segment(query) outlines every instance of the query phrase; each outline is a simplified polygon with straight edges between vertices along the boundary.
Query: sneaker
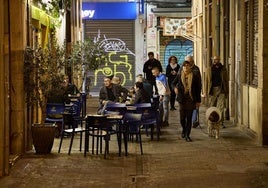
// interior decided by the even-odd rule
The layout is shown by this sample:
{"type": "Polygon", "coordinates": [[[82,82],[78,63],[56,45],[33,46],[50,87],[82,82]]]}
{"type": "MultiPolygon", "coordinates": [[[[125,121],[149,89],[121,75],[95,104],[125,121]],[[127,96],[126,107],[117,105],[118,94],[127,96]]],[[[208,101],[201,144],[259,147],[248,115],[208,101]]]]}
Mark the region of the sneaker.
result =
{"type": "Polygon", "coordinates": [[[171,107],[170,110],[173,111],[177,109],[175,107],[171,107]]]}

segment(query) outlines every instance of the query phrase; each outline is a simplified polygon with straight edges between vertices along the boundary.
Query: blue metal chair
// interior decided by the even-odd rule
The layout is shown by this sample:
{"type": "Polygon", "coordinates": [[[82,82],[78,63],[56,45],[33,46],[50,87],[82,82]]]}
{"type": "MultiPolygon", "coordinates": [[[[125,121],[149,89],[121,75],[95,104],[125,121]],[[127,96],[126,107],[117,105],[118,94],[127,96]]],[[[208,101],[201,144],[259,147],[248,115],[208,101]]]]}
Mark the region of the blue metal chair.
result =
{"type": "Polygon", "coordinates": [[[150,103],[138,103],[140,104],[135,104],[136,108],[136,112],[142,114],[142,124],[146,131],[146,135],[148,136],[148,130],[150,127],[151,131],[151,138],[153,141],[154,128],[156,128],[157,134],[157,140],[161,139],[160,138],[160,126],[158,118],[159,120],[158,108],[156,108],[150,103]]]}
{"type": "Polygon", "coordinates": [[[62,123],[63,121],[62,113],[64,112],[65,108],[65,104],[63,103],[47,103],[46,110],[46,117],[45,122],[48,123],[52,123],[50,122],[55,123],[62,123]]]}
{"type": "Polygon", "coordinates": [[[80,103],[74,103],[73,105],[66,110],[64,111],[66,112],[62,113],[63,119],[63,123],[62,127],[61,138],[58,153],[60,153],[61,148],[63,139],[65,135],[66,136],[71,135],[71,137],[69,149],[68,154],[70,155],[72,147],[74,137],[76,133],[80,133],[80,150],[81,152],[82,144],[82,140],[83,132],[85,132],[85,128],[83,128],[83,117],[80,116],[81,112],[81,110],[80,103]],[[66,126],[68,126],[67,130],[66,127],[66,126]]]}
{"type": "MultiPolygon", "coordinates": [[[[142,123],[141,118],[142,120],[142,114],[134,113],[125,113],[124,115],[123,122],[124,126],[128,129],[126,129],[128,134],[132,139],[133,137],[131,136],[136,135],[137,140],[138,140],[140,145],[141,155],[143,154],[142,142],[141,133],[141,129],[142,123]]],[[[133,142],[133,139],[132,140],[133,142]]]]}

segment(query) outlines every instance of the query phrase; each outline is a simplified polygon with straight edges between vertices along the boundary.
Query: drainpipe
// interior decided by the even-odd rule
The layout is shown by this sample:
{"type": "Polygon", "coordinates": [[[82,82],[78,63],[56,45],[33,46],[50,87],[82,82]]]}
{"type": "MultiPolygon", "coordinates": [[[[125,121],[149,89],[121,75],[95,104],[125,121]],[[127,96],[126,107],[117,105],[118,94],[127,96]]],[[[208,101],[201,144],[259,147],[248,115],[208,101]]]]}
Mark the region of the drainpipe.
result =
{"type": "Polygon", "coordinates": [[[216,47],[216,55],[219,56],[220,56],[220,0],[217,0],[216,11],[216,22],[215,26],[216,34],[216,39],[215,43],[216,47]]]}

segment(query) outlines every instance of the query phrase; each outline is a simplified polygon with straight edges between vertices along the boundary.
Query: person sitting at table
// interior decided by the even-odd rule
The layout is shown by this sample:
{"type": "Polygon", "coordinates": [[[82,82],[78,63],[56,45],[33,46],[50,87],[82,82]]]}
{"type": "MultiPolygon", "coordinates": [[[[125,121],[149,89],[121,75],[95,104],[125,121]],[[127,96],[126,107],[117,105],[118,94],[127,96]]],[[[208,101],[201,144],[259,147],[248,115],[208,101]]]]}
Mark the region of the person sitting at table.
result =
{"type": "Polygon", "coordinates": [[[126,88],[121,85],[121,81],[120,77],[113,76],[112,81],[113,84],[117,84],[120,88],[120,93],[119,102],[126,102],[127,98],[129,92],[127,88],[126,88]]]}
{"type": "Polygon", "coordinates": [[[142,103],[150,103],[151,101],[151,99],[149,95],[143,87],[143,83],[141,82],[136,82],[135,85],[135,94],[133,104],[142,103]]]}
{"type": "Polygon", "coordinates": [[[142,74],[138,74],[140,75],[137,75],[136,80],[137,82],[141,82],[143,83],[143,87],[148,94],[149,94],[150,98],[154,97],[153,96],[153,86],[144,78],[142,74]]]}
{"type": "Polygon", "coordinates": [[[70,95],[79,97],[80,96],[80,92],[76,86],[77,85],[72,84],[70,81],[69,77],[67,75],[65,76],[64,77],[63,85],[65,89],[65,94],[69,96],[70,95]]]}
{"type": "Polygon", "coordinates": [[[103,114],[105,110],[106,104],[109,102],[119,102],[119,100],[121,93],[121,89],[119,85],[115,84],[112,83],[112,77],[114,76],[108,76],[104,78],[104,86],[100,89],[99,96],[99,105],[97,113],[99,114],[103,114]]]}

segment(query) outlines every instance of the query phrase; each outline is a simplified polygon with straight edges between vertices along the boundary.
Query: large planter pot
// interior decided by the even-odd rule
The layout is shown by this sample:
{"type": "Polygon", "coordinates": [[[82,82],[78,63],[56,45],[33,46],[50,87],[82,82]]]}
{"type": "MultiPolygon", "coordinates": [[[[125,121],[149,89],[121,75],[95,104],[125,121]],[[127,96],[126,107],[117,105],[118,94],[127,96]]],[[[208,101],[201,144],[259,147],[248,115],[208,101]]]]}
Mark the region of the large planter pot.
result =
{"type": "Polygon", "coordinates": [[[31,128],[32,130],[32,135],[33,143],[35,150],[37,154],[49,154],[51,151],[54,141],[55,133],[56,129],[56,125],[51,123],[46,123],[44,124],[33,124],[31,128]]]}

